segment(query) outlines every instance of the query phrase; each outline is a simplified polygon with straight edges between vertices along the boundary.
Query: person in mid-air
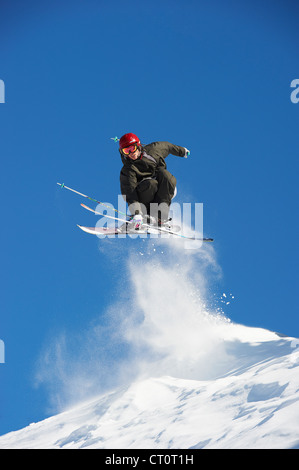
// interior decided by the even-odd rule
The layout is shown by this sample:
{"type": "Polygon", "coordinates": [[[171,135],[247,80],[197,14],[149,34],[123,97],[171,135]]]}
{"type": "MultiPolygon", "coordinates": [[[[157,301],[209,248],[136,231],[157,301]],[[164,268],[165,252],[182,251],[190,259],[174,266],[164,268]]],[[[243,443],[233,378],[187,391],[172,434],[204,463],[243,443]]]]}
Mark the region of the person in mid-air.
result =
{"type": "Polygon", "coordinates": [[[131,225],[135,228],[139,228],[143,220],[154,220],[159,226],[163,226],[169,219],[169,207],[176,190],[176,178],[167,170],[166,165],[165,158],[170,154],[186,158],[190,153],[189,149],[166,142],[154,142],[147,145],[142,145],[139,138],[134,133],[128,133],[119,138],[119,150],[123,165],[120,174],[120,180],[121,192],[129,206],[129,209],[133,217],[131,225]],[[154,211],[158,206],[158,211],[154,211]]]}

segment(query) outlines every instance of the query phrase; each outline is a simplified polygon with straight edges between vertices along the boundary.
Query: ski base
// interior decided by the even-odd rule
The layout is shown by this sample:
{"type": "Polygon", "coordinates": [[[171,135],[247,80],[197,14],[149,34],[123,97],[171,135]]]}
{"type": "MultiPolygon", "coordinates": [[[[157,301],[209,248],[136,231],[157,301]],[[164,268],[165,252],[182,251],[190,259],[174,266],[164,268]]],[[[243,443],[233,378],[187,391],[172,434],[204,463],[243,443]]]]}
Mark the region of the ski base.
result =
{"type": "MultiPolygon", "coordinates": [[[[131,235],[157,235],[162,236],[166,234],[176,237],[182,236],[171,231],[160,232],[158,228],[141,229],[137,230],[123,231],[118,229],[106,227],[89,227],[77,225],[81,230],[85,232],[93,235],[102,236],[110,236],[131,235]]],[[[183,236],[184,239],[193,240],[197,240],[205,242],[212,242],[215,241],[211,238],[203,238],[183,236]]]]}
{"type": "Polygon", "coordinates": [[[121,231],[117,229],[106,227],[89,227],[78,225],[77,225],[80,229],[87,233],[93,234],[96,235],[116,235],[125,234],[123,235],[132,234],[147,234],[148,232],[147,230],[123,231],[121,231]]]}

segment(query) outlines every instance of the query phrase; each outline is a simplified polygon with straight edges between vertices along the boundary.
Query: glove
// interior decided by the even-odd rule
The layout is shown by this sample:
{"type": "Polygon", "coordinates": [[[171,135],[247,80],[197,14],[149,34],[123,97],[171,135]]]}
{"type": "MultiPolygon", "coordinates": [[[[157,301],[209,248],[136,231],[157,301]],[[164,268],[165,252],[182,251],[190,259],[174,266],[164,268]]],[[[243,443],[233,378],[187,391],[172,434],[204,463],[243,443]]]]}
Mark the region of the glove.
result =
{"type": "Polygon", "coordinates": [[[143,218],[141,214],[136,214],[130,222],[131,227],[135,230],[139,230],[140,229],[143,222],[143,218]]]}
{"type": "Polygon", "coordinates": [[[190,155],[190,151],[186,148],[185,149],[185,153],[184,158],[186,158],[190,155]]]}

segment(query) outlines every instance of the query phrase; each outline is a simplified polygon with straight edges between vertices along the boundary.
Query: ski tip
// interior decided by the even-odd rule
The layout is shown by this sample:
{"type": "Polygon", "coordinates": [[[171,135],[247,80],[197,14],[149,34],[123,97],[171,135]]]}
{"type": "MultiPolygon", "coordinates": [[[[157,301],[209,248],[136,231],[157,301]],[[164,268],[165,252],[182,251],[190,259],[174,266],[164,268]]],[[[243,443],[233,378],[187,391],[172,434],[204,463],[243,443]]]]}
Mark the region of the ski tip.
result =
{"type": "Polygon", "coordinates": [[[82,226],[78,224],[77,223],[77,227],[81,229],[83,231],[87,233],[93,233],[93,231],[91,231],[88,227],[82,226]]]}
{"type": "Polygon", "coordinates": [[[95,211],[83,203],[80,203],[81,206],[86,209],[92,212],[93,212],[95,211]]]}
{"type": "Polygon", "coordinates": [[[85,231],[85,228],[87,227],[83,226],[82,226],[78,224],[77,223],[77,227],[84,231],[85,231]]]}

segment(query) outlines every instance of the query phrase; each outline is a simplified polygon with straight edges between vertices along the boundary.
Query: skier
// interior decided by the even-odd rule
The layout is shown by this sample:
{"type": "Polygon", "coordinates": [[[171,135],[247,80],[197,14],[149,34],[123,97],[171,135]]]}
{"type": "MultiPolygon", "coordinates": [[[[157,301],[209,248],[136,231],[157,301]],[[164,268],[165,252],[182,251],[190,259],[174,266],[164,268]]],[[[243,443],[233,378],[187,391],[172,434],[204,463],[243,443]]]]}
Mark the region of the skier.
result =
{"type": "Polygon", "coordinates": [[[176,178],[167,170],[166,165],[165,158],[170,154],[186,158],[190,153],[189,149],[166,142],[156,142],[143,146],[137,136],[132,133],[127,133],[120,138],[119,143],[119,150],[123,164],[120,174],[120,180],[121,192],[129,205],[129,209],[133,217],[130,224],[133,229],[138,229],[141,225],[144,219],[148,222],[156,222],[159,226],[163,226],[169,219],[169,207],[176,190],[176,178]]]}

